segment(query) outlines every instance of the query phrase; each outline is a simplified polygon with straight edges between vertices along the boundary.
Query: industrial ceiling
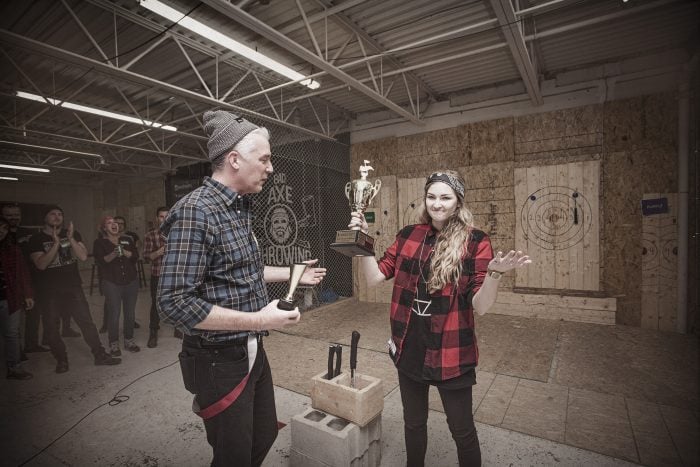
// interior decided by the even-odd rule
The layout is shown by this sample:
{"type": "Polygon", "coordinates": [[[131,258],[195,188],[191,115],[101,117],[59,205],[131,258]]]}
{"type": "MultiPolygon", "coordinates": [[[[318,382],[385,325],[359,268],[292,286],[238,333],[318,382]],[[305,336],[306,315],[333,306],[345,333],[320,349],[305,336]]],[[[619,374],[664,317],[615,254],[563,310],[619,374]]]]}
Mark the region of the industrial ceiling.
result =
{"type": "MultiPolygon", "coordinates": [[[[460,0],[202,0],[162,0],[165,5],[177,11],[179,18],[170,20],[146,7],[152,0],[6,0],[0,6],[0,163],[48,168],[68,179],[96,181],[112,177],[160,177],[184,165],[206,161],[206,140],[201,125],[202,112],[215,108],[228,109],[273,127],[289,128],[297,138],[333,139],[352,130],[354,122],[373,114],[392,122],[405,120],[420,129],[431,106],[474,91],[506,86],[526,94],[534,106],[542,105],[542,79],[563,72],[655,53],[685,50],[690,58],[697,48],[700,2],[685,0],[460,0]],[[302,78],[293,80],[226,47],[211,34],[195,32],[185,24],[192,19],[290,68],[302,78]],[[92,108],[132,117],[130,121],[93,113],[92,108]]],[[[0,168],[0,176],[17,172],[0,168]]]]}

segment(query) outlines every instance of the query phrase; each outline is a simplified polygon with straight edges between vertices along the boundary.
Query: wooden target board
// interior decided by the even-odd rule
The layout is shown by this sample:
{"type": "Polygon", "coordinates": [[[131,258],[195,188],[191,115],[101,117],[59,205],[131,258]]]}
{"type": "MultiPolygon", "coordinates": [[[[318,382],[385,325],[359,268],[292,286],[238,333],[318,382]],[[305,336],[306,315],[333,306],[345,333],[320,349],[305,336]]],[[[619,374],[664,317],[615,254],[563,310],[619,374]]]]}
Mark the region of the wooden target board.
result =
{"type": "Polygon", "coordinates": [[[677,295],[677,250],[678,242],[677,219],[677,197],[676,193],[660,194],[644,194],[643,200],[667,200],[667,212],[643,215],[642,220],[642,250],[641,323],[641,327],[666,331],[676,331],[677,295]]]}
{"type": "Polygon", "coordinates": [[[420,223],[419,216],[424,203],[424,189],[426,178],[421,176],[420,178],[402,179],[398,179],[398,225],[399,229],[408,225],[420,223]]]}
{"type": "Polygon", "coordinates": [[[519,287],[599,291],[600,260],[599,255],[599,161],[587,161],[558,165],[518,168],[514,169],[514,181],[516,216],[515,247],[526,252],[533,258],[533,265],[516,271],[515,285],[519,287]]]}

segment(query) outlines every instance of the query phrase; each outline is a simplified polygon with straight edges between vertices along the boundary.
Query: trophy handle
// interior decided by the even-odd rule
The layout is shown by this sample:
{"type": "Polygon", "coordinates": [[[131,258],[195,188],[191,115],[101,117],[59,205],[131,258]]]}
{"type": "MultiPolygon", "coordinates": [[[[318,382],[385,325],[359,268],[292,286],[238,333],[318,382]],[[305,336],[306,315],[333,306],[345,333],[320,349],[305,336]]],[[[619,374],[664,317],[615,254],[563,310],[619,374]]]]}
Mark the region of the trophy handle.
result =
{"type": "Polygon", "coordinates": [[[380,189],[382,184],[380,179],[376,179],[373,188],[373,193],[371,197],[368,202],[368,204],[375,198],[378,193],[380,189]]]}
{"type": "Polygon", "coordinates": [[[347,182],[345,186],[345,195],[348,200],[350,200],[350,194],[351,186],[351,182],[347,182]]]}

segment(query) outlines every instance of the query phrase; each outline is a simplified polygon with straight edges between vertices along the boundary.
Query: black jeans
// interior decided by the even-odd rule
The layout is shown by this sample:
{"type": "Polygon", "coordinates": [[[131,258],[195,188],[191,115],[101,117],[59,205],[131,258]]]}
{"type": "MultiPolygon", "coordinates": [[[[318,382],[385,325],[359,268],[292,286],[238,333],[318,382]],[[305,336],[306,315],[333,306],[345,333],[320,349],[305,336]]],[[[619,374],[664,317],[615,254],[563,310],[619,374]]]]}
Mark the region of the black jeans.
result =
{"type": "MultiPolygon", "coordinates": [[[[472,386],[459,389],[450,389],[438,388],[439,393],[442,400],[449,428],[457,447],[458,458],[460,467],[473,467],[481,465],[481,453],[477,434],[472,415],[472,386]]],[[[404,418],[405,441],[407,454],[407,467],[423,466],[427,447],[428,394],[430,385],[413,380],[398,371],[404,418]]]]}
{"type": "Polygon", "coordinates": [[[160,321],[156,305],[157,290],[158,286],[159,277],[151,275],[150,279],[150,283],[151,303],[149,325],[149,329],[152,331],[158,330],[160,321]]]}
{"type": "MultiPolygon", "coordinates": [[[[234,403],[217,415],[204,421],[208,441],[213,449],[213,459],[211,465],[215,467],[232,466],[241,467],[260,466],[276,438],[278,429],[272,378],[270,367],[260,339],[256,359],[246,386],[234,403]]],[[[203,409],[218,401],[227,394],[244,378],[248,371],[248,351],[244,344],[232,345],[196,344],[196,338],[185,336],[180,360],[184,383],[187,390],[194,394],[198,405],[203,409]]]]}
{"type": "Polygon", "coordinates": [[[82,336],[94,355],[98,355],[104,351],[96,328],[91,316],[89,306],[86,300],[81,286],[74,286],[61,289],[49,289],[41,291],[39,297],[40,305],[44,310],[46,318],[44,324],[48,339],[48,344],[54,357],[58,360],[67,360],[66,346],[61,337],[59,324],[61,314],[66,309],[80,329],[82,336]]]}

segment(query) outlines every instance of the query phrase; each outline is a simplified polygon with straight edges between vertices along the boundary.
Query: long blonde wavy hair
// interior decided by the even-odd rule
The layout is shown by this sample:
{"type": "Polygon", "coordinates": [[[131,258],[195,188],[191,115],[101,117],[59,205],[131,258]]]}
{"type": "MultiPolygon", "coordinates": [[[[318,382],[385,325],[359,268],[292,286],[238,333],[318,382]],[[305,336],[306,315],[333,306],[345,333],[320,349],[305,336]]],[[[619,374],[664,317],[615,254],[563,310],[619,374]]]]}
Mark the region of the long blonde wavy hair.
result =
{"type": "MultiPolygon", "coordinates": [[[[462,260],[467,252],[466,245],[474,225],[472,212],[465,206],[463,197],[453,189],[458,203],[456,210],[447,221],[440,232],[433,250],[429,279],[427,285],[428,289],[431,293],[443,289],[449,282],[457,283],[462,272],[462,260]]],[[[431,218],[426,209],[425,198],[432,183],[425,187],[425,194],[420,213],[420,221],[427,224],[431,224],[431,218]]],[[[449,174],[456,177],[464,187],[464,180],[458,172],[450,170],[443,170],[442,173],[449,174]]]]}

